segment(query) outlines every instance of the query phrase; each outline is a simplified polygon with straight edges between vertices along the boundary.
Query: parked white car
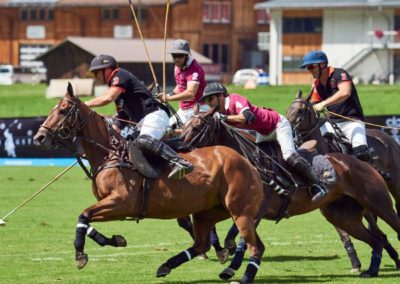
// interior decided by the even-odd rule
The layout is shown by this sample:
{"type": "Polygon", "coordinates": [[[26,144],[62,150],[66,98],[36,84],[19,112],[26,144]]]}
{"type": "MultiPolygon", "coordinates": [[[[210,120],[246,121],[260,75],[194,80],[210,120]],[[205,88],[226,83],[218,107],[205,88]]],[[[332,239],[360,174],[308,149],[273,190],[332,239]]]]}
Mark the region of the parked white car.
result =
{"type": "Polygon", "coordinates": [[[41,68],[21,67],[9,65],[0,65],[0,85],[9,85],[21,83],[36,84],[42,83],[46,81],[46,68],[41,68]]]}
{"type": "Polygon", "coordinates": [[[260,72],[255,69],[241,69],[237,71],[236,71],[233,77],[232,83],[236,85],[244,85],[249,79],[253,79],[256,81],[257,85],[265,85],[269,84],[269,79],[268,74],[264,72],[260,72]]]}

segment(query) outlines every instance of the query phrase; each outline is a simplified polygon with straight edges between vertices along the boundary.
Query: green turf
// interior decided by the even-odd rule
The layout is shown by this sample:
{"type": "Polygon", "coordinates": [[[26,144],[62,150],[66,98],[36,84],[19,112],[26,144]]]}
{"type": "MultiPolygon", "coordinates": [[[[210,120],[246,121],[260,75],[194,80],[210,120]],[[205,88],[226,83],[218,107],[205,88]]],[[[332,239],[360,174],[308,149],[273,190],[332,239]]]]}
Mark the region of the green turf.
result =
{"type": "MultiPolygon", "coordinates": [[[[176,221],[143,220],[138,224],[131,221],[118,221],[93,224],[97,230],[108,236],[115,234],[123,234],[129,243],[127,248],[100,247],[88,238],[86,242],[86,251],[89,256],[89,263],[82,271],[75,268],[73,243],[77,218],[82,211],[96,201],[91,192],[90,182],[78,166],[70,171],[30,202],[6,220],[6,226],[0,228],[1,251],[0,258],[0,283],[202,283],[221,283],[217,275],[225,266],[218,263],[214,251],[208,252],[209,260],[193,260],[177,269],[164,279],[155,278],[155,271],[165,260],[190,246],[191,242],[189,235],[177,226],[176,221]]],[[[265,245],[266,250],[256,283],[398,283],[399,273],[395,268],[394,264],[384,252],[379,279],[363,280],[350,273],[350,263],[335,231],[316,210],[315,212],[283,221],[277,225],[269,221],[263,221],[258,230],[265,245]]],[[[60,172],[63,168],[53,167],[2,167],[0,178],[0,216],[2,217],[40,188],[60,172]]],[[[371,249],[364,243],[354,241],[364,268],[368,267],[371,249]]],[[[397,250],[400,248],[394,232],[385,225],[382,227],[397,250]]],[[[222,239],[231,222],[228,220],[216,226],[222,239]]],[[[240,277],[244,271],[243,266],[238,273],[240,277]]]]}
{"type": "MultiPolygon", "coordinates": [[[[58,101],[58,99],[46,99],[44,95],[46,87],[45,85],[13,85],[11,86],[0,86],[0,117],[23,117],[47,115],[58,101]]],[[[228,86],[229,92],[237,92],[248,97],[254,105],[269,107],[275,109],[280,113],[285,114],[289,104],[293,101],[298,89],[302,89],[305,97],[309,91],[309,86],[263,86],[253,90],[246,90],[232,85],[228,86]]],[[[380,85],[376,86],[368,85],[369,86],[361,85],[357,88],[366,115],[400,114],[400,108],[399,85],[380,85]]],[[[116,111],[112,103],[108,106],[100,108],[96,108],[96,111],[101,114],[112,114],[116,111]]],[[[178,103],[171,103],[175,108],[178,103]]],[[[85,101],[91,98],[81,98],[85,101]]]]}

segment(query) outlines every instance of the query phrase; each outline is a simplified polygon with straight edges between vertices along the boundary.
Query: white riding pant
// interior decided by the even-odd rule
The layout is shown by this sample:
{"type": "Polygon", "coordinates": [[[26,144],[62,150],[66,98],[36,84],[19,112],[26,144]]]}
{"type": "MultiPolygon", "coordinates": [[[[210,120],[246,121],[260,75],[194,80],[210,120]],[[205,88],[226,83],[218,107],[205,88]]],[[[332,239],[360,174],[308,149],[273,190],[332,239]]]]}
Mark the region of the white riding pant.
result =
{"type": "MultiPolygon", "coordinates": [[[[359,121],[344,121],[346,122],[342,122],[336,123],[337,125],[343,133],[346,138],[351,144],[353,148],[359,146],[363,145],[367,145],[365,125],[363,122],[359,121]]],[[[331,123],[327,122],[325,124],[320,127],[321,134],[323,135],[327,133],[327,132],[335,134],[334,128],[333,128],[331,123]]]]}
{"type": "MultiPolygon", "coordinates": [[[[179,108],[177,112],[176,113],[179,117],[179,118],[183,125],[185,125],[194,114],[195,108],[197,107],[192,107],[194,108],[184,109],[179,108]]],[[[177,119],[175,115],[174,115],[170,117],[169,122],[169,126],[171,126],[177,123],[177,119]]],[[[207,105],[200,105],[199,107],[199,111],[201,112],[205,112],[209,110],[209,106],[207,105]]]]}
{"type": "Polygon", "coordinates": [[[265,141],[276,141],[279,143],[282,153],[283,159],[286,161],[292,154],[297,153],[294,143],[293,138],[292,129],[290,124],[288,120],[284,116],[280,115],[281,121],[277,123],[277,127],[274,131],[267,135],[263,135],[257,132],[256,135],[256,144],[265,141]]]}
{"type": "Polygon", "coordinates": [[[139,122],[137,126],[140,131],[140,135],[148,135],[155,139],[160,140],[164,135],[168,126],[169,121],[169,117],[165,111],[161,109],[159,109],[155,111],[148,114],[139,122]]]}

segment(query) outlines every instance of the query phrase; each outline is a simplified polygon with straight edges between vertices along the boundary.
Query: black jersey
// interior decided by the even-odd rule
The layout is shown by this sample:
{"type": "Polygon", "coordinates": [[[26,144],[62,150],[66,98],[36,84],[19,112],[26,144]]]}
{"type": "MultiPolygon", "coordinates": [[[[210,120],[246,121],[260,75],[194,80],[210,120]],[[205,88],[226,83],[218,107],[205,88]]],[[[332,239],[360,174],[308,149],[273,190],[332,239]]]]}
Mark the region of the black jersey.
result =
{"type": "Polygon", "coordinates": [[[147,89],[145,85],[135,76],[125,69],[119,68],[114,70],[108,83],[109,86],[115,86],[121,88],[121,94],[116,98],[115,102],[117,111],[120,118],[128,119],[135,122],[139,122],[144,117],[148,114],[158,109],[164,109],[168,115],[169,113],[168,109],[164,105],[157,101],[147,89]]]}
{"type": "MultiPolygon", "coordinates": [[[[338,90],[338,84],[342,82],[349,81],[351,82],[351,95],[344,101],[327,107],[328,110],[334,113],[364,121],[364,116],[363,112],[358,96],[357,91],[353,83],[350,75],[343,69],[329,67],[329,75],[326,87],[318,81],[320,80],[315,80],[314,85],[314,91],[311,100],[313,103],[318,102],[325,100],[335,94],[338,90]]],[[[336,121],[346,121],[339,117],[331,116],[336,121]]]]}

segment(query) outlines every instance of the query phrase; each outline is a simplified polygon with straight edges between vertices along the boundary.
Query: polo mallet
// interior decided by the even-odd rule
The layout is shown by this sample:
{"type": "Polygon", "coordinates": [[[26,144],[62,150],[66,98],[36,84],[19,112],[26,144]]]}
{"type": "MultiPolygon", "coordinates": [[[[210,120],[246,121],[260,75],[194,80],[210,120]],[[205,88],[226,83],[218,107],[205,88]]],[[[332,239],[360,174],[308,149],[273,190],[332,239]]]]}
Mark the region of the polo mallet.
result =
{"type": "MultiPolygon", "coordinates": [[[[160,91],[160,87],[154,71],[153,65],[151,60],[150,57],[147,46],[144,40],[138,20],[131,0],[129,0],[129,3],[132,14],[141,39],[143,45],[145,50],[148,61],[148,63],[153,79],[158,94],[160,91]]],[[[167,107],[176,117],[179,125],[182,125],[179,116],[176,115],[176,111],[175,110],[170,104],[166,102],[165,104],[167,107]]],[[[165,50],[166,48],[166,22],[165,23],[164,42],[165,50]]],[[[164,79],[165,77],[165,54],[164,52],[163,73],[164,79]]],[[[168,14],[170,1],[168,0],[166,12],[166,20],[168,16],[168,14]]],[[[165,96],[165,86],[163,86],[163,91],[165,96]]]]}
{"type": "Polygon", "coordinates": [[[165,100],[166,92],[166,42],[167,28],[168,16],[169,12],[170,0],[168,0],[166,10],[164,28],[164,45],[163,64],[162,68],[163,76],[163,90],[162,90],[164,95],[163,99],[165,100]]]}
{"type": "Polygon", "coordinates": [[[1,219],[0,220],[0,225],[5,225],[5,220],[9,217],[26,204],[36,196],[43,191],[49,186],[63,175],[74,166],[79,162],[77,161],[75,161],[75,162],[65,169],[59,174],[49,182],[37,191],[30,197],[23,202],[21,204],[11,211],[1,219]]]}

